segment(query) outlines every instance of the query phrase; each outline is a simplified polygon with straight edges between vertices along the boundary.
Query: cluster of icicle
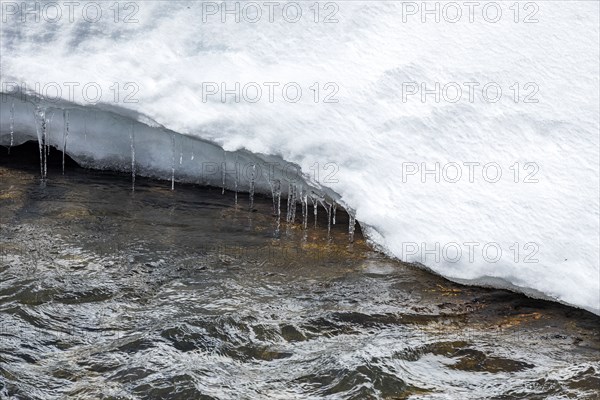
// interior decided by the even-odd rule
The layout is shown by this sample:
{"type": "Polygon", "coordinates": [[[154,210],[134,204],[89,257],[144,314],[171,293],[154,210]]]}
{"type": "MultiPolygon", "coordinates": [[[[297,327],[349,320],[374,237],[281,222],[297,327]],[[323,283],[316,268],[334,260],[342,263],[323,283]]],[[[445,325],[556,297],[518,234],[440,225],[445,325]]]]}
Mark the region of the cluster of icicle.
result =
{"type": "MultiPolygon", "coordinates": [[[[289,225],[294,224],[296,220],[297,204],[300,203],[302,215],[301,224],[305,234],[308,228],[309,208],[309,198],[312,206],[314,219],[314,227],[317,227],[319,204],[323,207],[327,214],[327,230],[328,238],[330,238],[332,225],[336,225],[337,203],[333,200],[329,200],[324,196],[314,192],[303,186],[289,182],[285,222],[289,225]]],[[[273,212],[276,217],[277,225],[277,230],[279,230],[281,219],[281,180],[275,180],[270,182],[273,202],[273,212]]],[[[349,238],[350,242],[354,242],[355,220],[353,214],[349,212],[349,238]]],[[[252,205],[252,191],[251,193],[251,207],[252,205]]]]}
{"type": "MultiPolygon", "coordinates": [[[[48,137],[48,127],[54,116],[52,112],[48,117],[46,108],[38,107],[35,110],[34,117],[36,121],[36,133],[39,147],[40,171],[42,180],[45,181],[47,177],[47,158],[49,154],[50,148],[48,137]]],[[[62,169],[63,175],[65,170],[65,156],[67,148],[67,143],[69,132],[69,110],[63,110],[62,112],[64,123],[64,127],[62,139],[62,169]]],[[[14,143],[14,103],[12,103],[11,108],[10,133],[11,137],[10,141],[9,152],[14,143]]]]}
{"type": "MultiPolygon", "coordinates": [[[[335,200],[329,199],[302,185],[289,182],[288,186],[287,207],[285,222],[289,226],[295,223],[296,219],[297,204],[300,203],[302,212],[301,224],[306,238],[306,232],[308,228],[309,206],[312,205],[314,220],[314,227],[317,227],[319,204],[327,212],[327,232],[330,239],[331,227],[336,224],[337,204],[335,200]]],[[[39,148],[40,168],[41,177],[44,182],[47,178],[47,160],[50,149],[48,138],[48,127],[55,115],[54,111],[49,114],[45,107],[35,106],[34,117],[39,148]]],[[[273,202],[273,212],[275,216],[277,225],[276,232],[279,232],[281,221],[281,180],[269,181],[273,202]]],[[[62,142],[62,169],[63,175],[65,170],[65,155],[67,151],[69,132],[69,110],[65,108],[62,112],[63,123],[62,142]]],[[[130,142],[132,190],[135,190],[136,166],[135,131],[132,123],[129,134],[130,142]]],[[[172,152],[171,161],[171,190],[175,189],[176,156],[175,133],[171,133],[172,152]]],[[[253,165],[249,185],[249,207],[253,210],[254,203],[256,170],[257,166],[253,165]]],[[[349,241],[353,243],[356,223],[354,213],[349,210],[349,241]]],[[[10,113],[10,139],[9,152],[14,142],[14,101],[10,113]]],[[[235,205],[238,206],[238,173],[234,177],[235,205]]],[[[222,180],[222,193],[225,194],[226,178],[225,172],[223,169],[222,180]]],[[[183,152],[181,151],[178,158],[180,166],[183,161],[183,152]]],[[[83,133],[87,139],[87,132],[83,133]]]]}

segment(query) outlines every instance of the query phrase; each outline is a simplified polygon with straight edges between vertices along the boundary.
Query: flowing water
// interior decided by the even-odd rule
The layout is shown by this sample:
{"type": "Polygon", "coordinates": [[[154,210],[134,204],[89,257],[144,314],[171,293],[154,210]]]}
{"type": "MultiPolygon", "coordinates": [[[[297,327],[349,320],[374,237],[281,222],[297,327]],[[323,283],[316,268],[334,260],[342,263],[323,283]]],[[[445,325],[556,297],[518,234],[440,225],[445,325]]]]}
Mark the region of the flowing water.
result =
{"type": "Polygon", "coordinates": [[[458,285],[410,265],[391,260],[371,249],[343,210],[333,211],[337,219],[328,232],[327,210],[320,210],[315,228],[305,195],[297,194],[299,204],[294,223],[280,219],[272,198],[240,196],[222,189],[182,185],[136,177],[134,191],[130,176],[80,169],[67,158],[65,172],[61,173],[62,153],[49,150],[47,180],[41,181],[37,146],[3,149],[0,167],[1,246],[0,281],[0,399],[254,399],[259,398],[398,399],[531,399],[596,398],[600,380],[600,318],[584,311],[504,291],[458,285]]]}

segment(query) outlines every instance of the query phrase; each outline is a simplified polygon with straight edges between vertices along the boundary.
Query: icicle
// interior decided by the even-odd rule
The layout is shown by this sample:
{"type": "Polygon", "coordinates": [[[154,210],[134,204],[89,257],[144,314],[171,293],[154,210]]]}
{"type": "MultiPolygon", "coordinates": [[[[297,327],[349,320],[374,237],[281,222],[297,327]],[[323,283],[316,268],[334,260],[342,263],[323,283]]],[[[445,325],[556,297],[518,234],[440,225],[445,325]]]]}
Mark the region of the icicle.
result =
{"type": "Polygon", "coordinates": [[[132,187],[132,191],[136,190],[135,189],[135,151],[134,136],[134,132],[133,123],[131,126],[130,132],[130,136],[131,158],[131,165],[132,187]]]}
{"type": "Polygon", "coordinates": [[[273,215],[277,215],[279,213],[278,206],[278,196],[280,196],[280,181],[278,180],[272,180],[274,181],[269,181],[270,189],[271,187],[272,199],[272,203],[273,201],[272,207],[273,215]]]}
{"type": "Polygon", "coordinates": [[[272,185],[272,189],[274,205],[274,211],[277,218],[276,221],[276,230],[275,234],[278,235],[280,230],[281,208],[281,184],[280,180],[274,180],[272,185]]]}
{"type": "Polygon", "coordinates": [[[222,195],[223,195],[225,191],[226,177],[226,172],[224,167],[222,170],[222,195]]]}
{"type": "Polygon", "coordinates": [[[307,229],[308,213],[308,198],[307,191],[305,190],[302,195],[302,200],[301,198],[302,203],[302,207],[303,225],[303,229],[305,230],[307,229]]]}
{"type": "Polygon", "coordinates": [[[48,122],[49,122],[48,118],[44,117],[44,119],[42,122],[42,134],[44,141],[44,151],[46,156],[50,155],[49,154],[48,143],[48,131],[47,133],[48,127],[48,122]]]}
{"type": "Polygon", "coordinates": [[[294,196],[292,199],[292,217],[291,221],[293,224],[296,220],[296,206],[298,202],[298,187],[296,186],[294,186],[294,196]]]}
{"type": "Polygon", "coordinates": [[[44,170],[43,179],[45,180],[47,177],[47,161],[49,154],[50,150],[49,139],[49,125],[53,118],[54,114],[55,113],[52,113],[50,118],[46,118],[46,114],[44,111],[44,118],[42,128],[42,130],[44,138],[44,144],[46,152],[46,156],[44,160],[44,170]]]}
{"type": "Polygon", "coordinates": [[[191,159],[189,160],[193,161],[195,156],[193,151],[191,154],[191,159]]]}
{"type": "Polygon", "coordinates": [[[288,183],[288,194],[287,198],[286,217],[286,222],[289,222],[290,218],[291,210],[291,197],[292,187],[291,183],[292,182],[288,183]]]}
{"type": "Polygon", "coordinates": [[[12,147],[14,143],[14,100],[11,105],[10,118],[10,143],[9,147],[8,152],[10,155],[10,150],[12,147]]]}
{"type": "Polygon", "coordinates": [[[222,192],[221,190],[222,196],[225,192],[226,180],[226,169],[227,163],[226,154],[224,150],[223,155],[223,161],[221,165],[222,171],[221,169],[222,175],[222,192]]]}
{"type": "Polygon", "coordinates": [[[37,106],[35,110],[34,119],[35,119],[36,131],[38,139],[40,158],[40,166],[41,176],[42,180],[45,180],[47,176],[47,160],[49,149],[47,143],[47,130],[48,121],[46,117],[46,110],[37,106]]]}
{"type": "Polygon", "coordinates": [[[62,172],[64,176],[65,168],[65,156],[66,150],[69,131],[69,111],[67,110],[63,110],[63,122],[64,126],[63,135],[63,139],[62,160],[62,172]]]}
{"type": "Polygon", "coordinates": [[[235,171],[234,179],[235,195],[235,204],[237,207],[238,203],[238,169],[237,154],[236,157],[236,161],[234,165],[235,171]]]}
{"type": "Polygon", "coordinates": [[[299,197],[301,207],[302,217],[302,225],[304,228],[304,220],[305,216],[304,203],[305,192],[304,192],[303,188],[300,190],[299,197]]]}
{"type": "Polygon", "coordinates": [[[182,165],[183,159],[183,153],[182,151],[180,152],[179,165],[182,165]]]}
{"type": "Polygon", "coordinates": [[[268,183],[271,190],[272,198],[272,212],[274,216],[276,212],[275,196],[274,187],[274,181],[268,180],[268,183]]]}
{"type": "MultiPolygon", "coordinates": [[[[45,122],[43,131],[44,135],[44,139],[46,154],[46,159],[49,155],[50,150],[49,141],[50,143],[49,137],[50,133],[49,129],[49,125],[53,118],[54,114],[53,112],[50,117],[45,119],[45,122]]],[[[47,162],[46,160],[45,167],[45,176],[47,176],[47,162]]]]}
{"type": "Polygon", "coordinates": [[[330,203],[324,202],[326,206],[325,209],[326,207],[328,222],[328,238],[330,237],[331,227],[331,220],[332,210],[332,206],[330,203]]]}
{"type": "Polygon", "coordinates": [[[355,217],[352,211],[348,211],[349,217],[349,239],[350,243],[353,243],[354,241],[355,223],[356,223],[355,218],[355,217]]]}
{"type": "Polygon", "coordinates": [[[334,200],[333,202],[332,211],[332,222],[334,226],[336,223],[336,216],[337,204],[334,200]]]}
{"type": "Polygon", "coordinates": [[[308,236],[307,224],[308,220],[308,197],[307,190],[309,189],[304,189],[301,193],[301,198],[300,196],[302,211],[302,223],[303,231],[302,242],[306,243],[308,236]]]}
{"type": "Polygon", "coordinates": [[[46,153],[44,146],[44,135],[43,130],[45,130],[45,111],[38,106],[37,105],[34,114],[34,121],[36,129],[36,133],[38,138],[39,151],[40,165],[40,171],[42,179],[45,179],[44,172],[44,162],[46,153]]]}
{"type": "Polygon", "coordinates": [[[289,222],[291,221],[291,217],[292,211],[291,212],[293,200],[293,187],[290,182],[289,184],[288,189],[288,196],[287,209],[286,222],[290,223],[289,222]]]}
{"type": "Polygon", "coordinates": [[[295,185],[293,185],[290,181],[289,185],[288,194],[288,199],[287,214],[286,221],[290,223],[294,223],[295,219],[296,211],[297,193],[297,189],[295,185]]]}
{"type": "Polygon", "coordinates": [[[252,166],[252,172],[250,182],[249,194],[250,204],[250,210],[254,209],[253,208],[254,202],[255,177],[256,171],[256,166],[254,163],[252,166]]]}
{"type": "Polygon", "coordinates": [[[171,182],[171,190],[174,190],[175,182],[175,136],[173,133],[171,136],[172,152],[171,167],[172,171],[171,182]]]}
{"type": "Polygon", "coordinates": [[[316,229],[317,225],[317,220],[318,208],[318,204],[316,196],[314,193],[311,193],[311,198],[313,205],[314,222],[314,226],[316,229]]]}
{"type": "Polygon", "coordinates": [[[222,196],[225,192],[226,180],[226,156],[224,151],[223,154],[223,161],[221,165],[222,181],[222,190],[221,192],[222,196]]]}

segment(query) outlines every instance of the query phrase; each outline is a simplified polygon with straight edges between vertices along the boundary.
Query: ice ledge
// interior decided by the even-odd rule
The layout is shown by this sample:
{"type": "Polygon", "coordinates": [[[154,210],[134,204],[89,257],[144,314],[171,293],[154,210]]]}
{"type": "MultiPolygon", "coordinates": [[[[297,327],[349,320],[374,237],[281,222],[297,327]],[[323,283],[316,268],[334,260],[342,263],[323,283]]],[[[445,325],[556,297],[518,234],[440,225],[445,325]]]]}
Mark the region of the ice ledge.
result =
{"type": "Polygon", "coordinates": [[[132,173],[132,182],[136,176],[141,176],[180,182],[208,185],[238,192],[261,193],[287,198],[291,189],[292,199],[297,202],[316,201],[326,207],[340,202],[340,196],[332,190],[311,180],[309,175],[303,173],[298,165],[284,160],[279,156],[253,153],[246,150],[228,151],[210,141],[169,130],[146,116],[124,108],[103,104],[83,106],[63,101],[48,102],[30,94],[10,94],[0,93],[0,146],[14,146],[33,140],[40,144],[40,174],[45,178],[45,147],[50,146],[63,151],[83,167],[132,173]]]}

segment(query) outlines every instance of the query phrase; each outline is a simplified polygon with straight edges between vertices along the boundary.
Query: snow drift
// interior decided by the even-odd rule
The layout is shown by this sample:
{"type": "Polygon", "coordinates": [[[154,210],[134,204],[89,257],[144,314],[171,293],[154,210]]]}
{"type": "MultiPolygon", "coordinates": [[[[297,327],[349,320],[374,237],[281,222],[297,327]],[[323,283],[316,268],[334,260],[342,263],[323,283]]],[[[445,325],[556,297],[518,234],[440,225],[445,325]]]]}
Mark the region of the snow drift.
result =
{"type": "MultiPolygon", "coordinates": [[[[152,1],[117,3],[118,13],[106,3],[93,3],[104,13],[92,19],[84,1],[68,16],[64,4],[61,17],[46,3],[28,3],[29,15],[20,6],[2,4],[2,92],[12,94],[2,99],[1,144],[9,145],[11,131],[36,136],[33,107],[20,100],[42,96],[57,109],[72,108],[70,132],[79,131],[89,110],[115,111],[140,124],[136,129],[155,129],[151,135],[134,134],[137,145],[146,147],[138,161],[140,168],[156,168],[167,178],[173,163],[172,136],[176,133],[201,139],[213,155],[241,150],[251,160],[261,154],[301,167],[302,179],[354,210],[367,235],[388,254],[410,262],[418,262],[449,278],[463,282],[506,287],[568,303],[600,314],[599,221],[599,4],[595,2],[484,2],[473,9],[463,3],[363,1],[278,3],[269,16],[266,3],[152,1]]],[[[114,157],[106,167],[131,165],[131,123],[110,124],[108,117],[96,123],[96,132],[110,131],[114,157]]],[[[72,143],[67,152],[94,165],[106,159],[100,148],[72,143]]],[[[270,191],[267,184],[256,189],[270,191]]],[[[188,179],[198,170],[190,169],[188,179]]]]}

